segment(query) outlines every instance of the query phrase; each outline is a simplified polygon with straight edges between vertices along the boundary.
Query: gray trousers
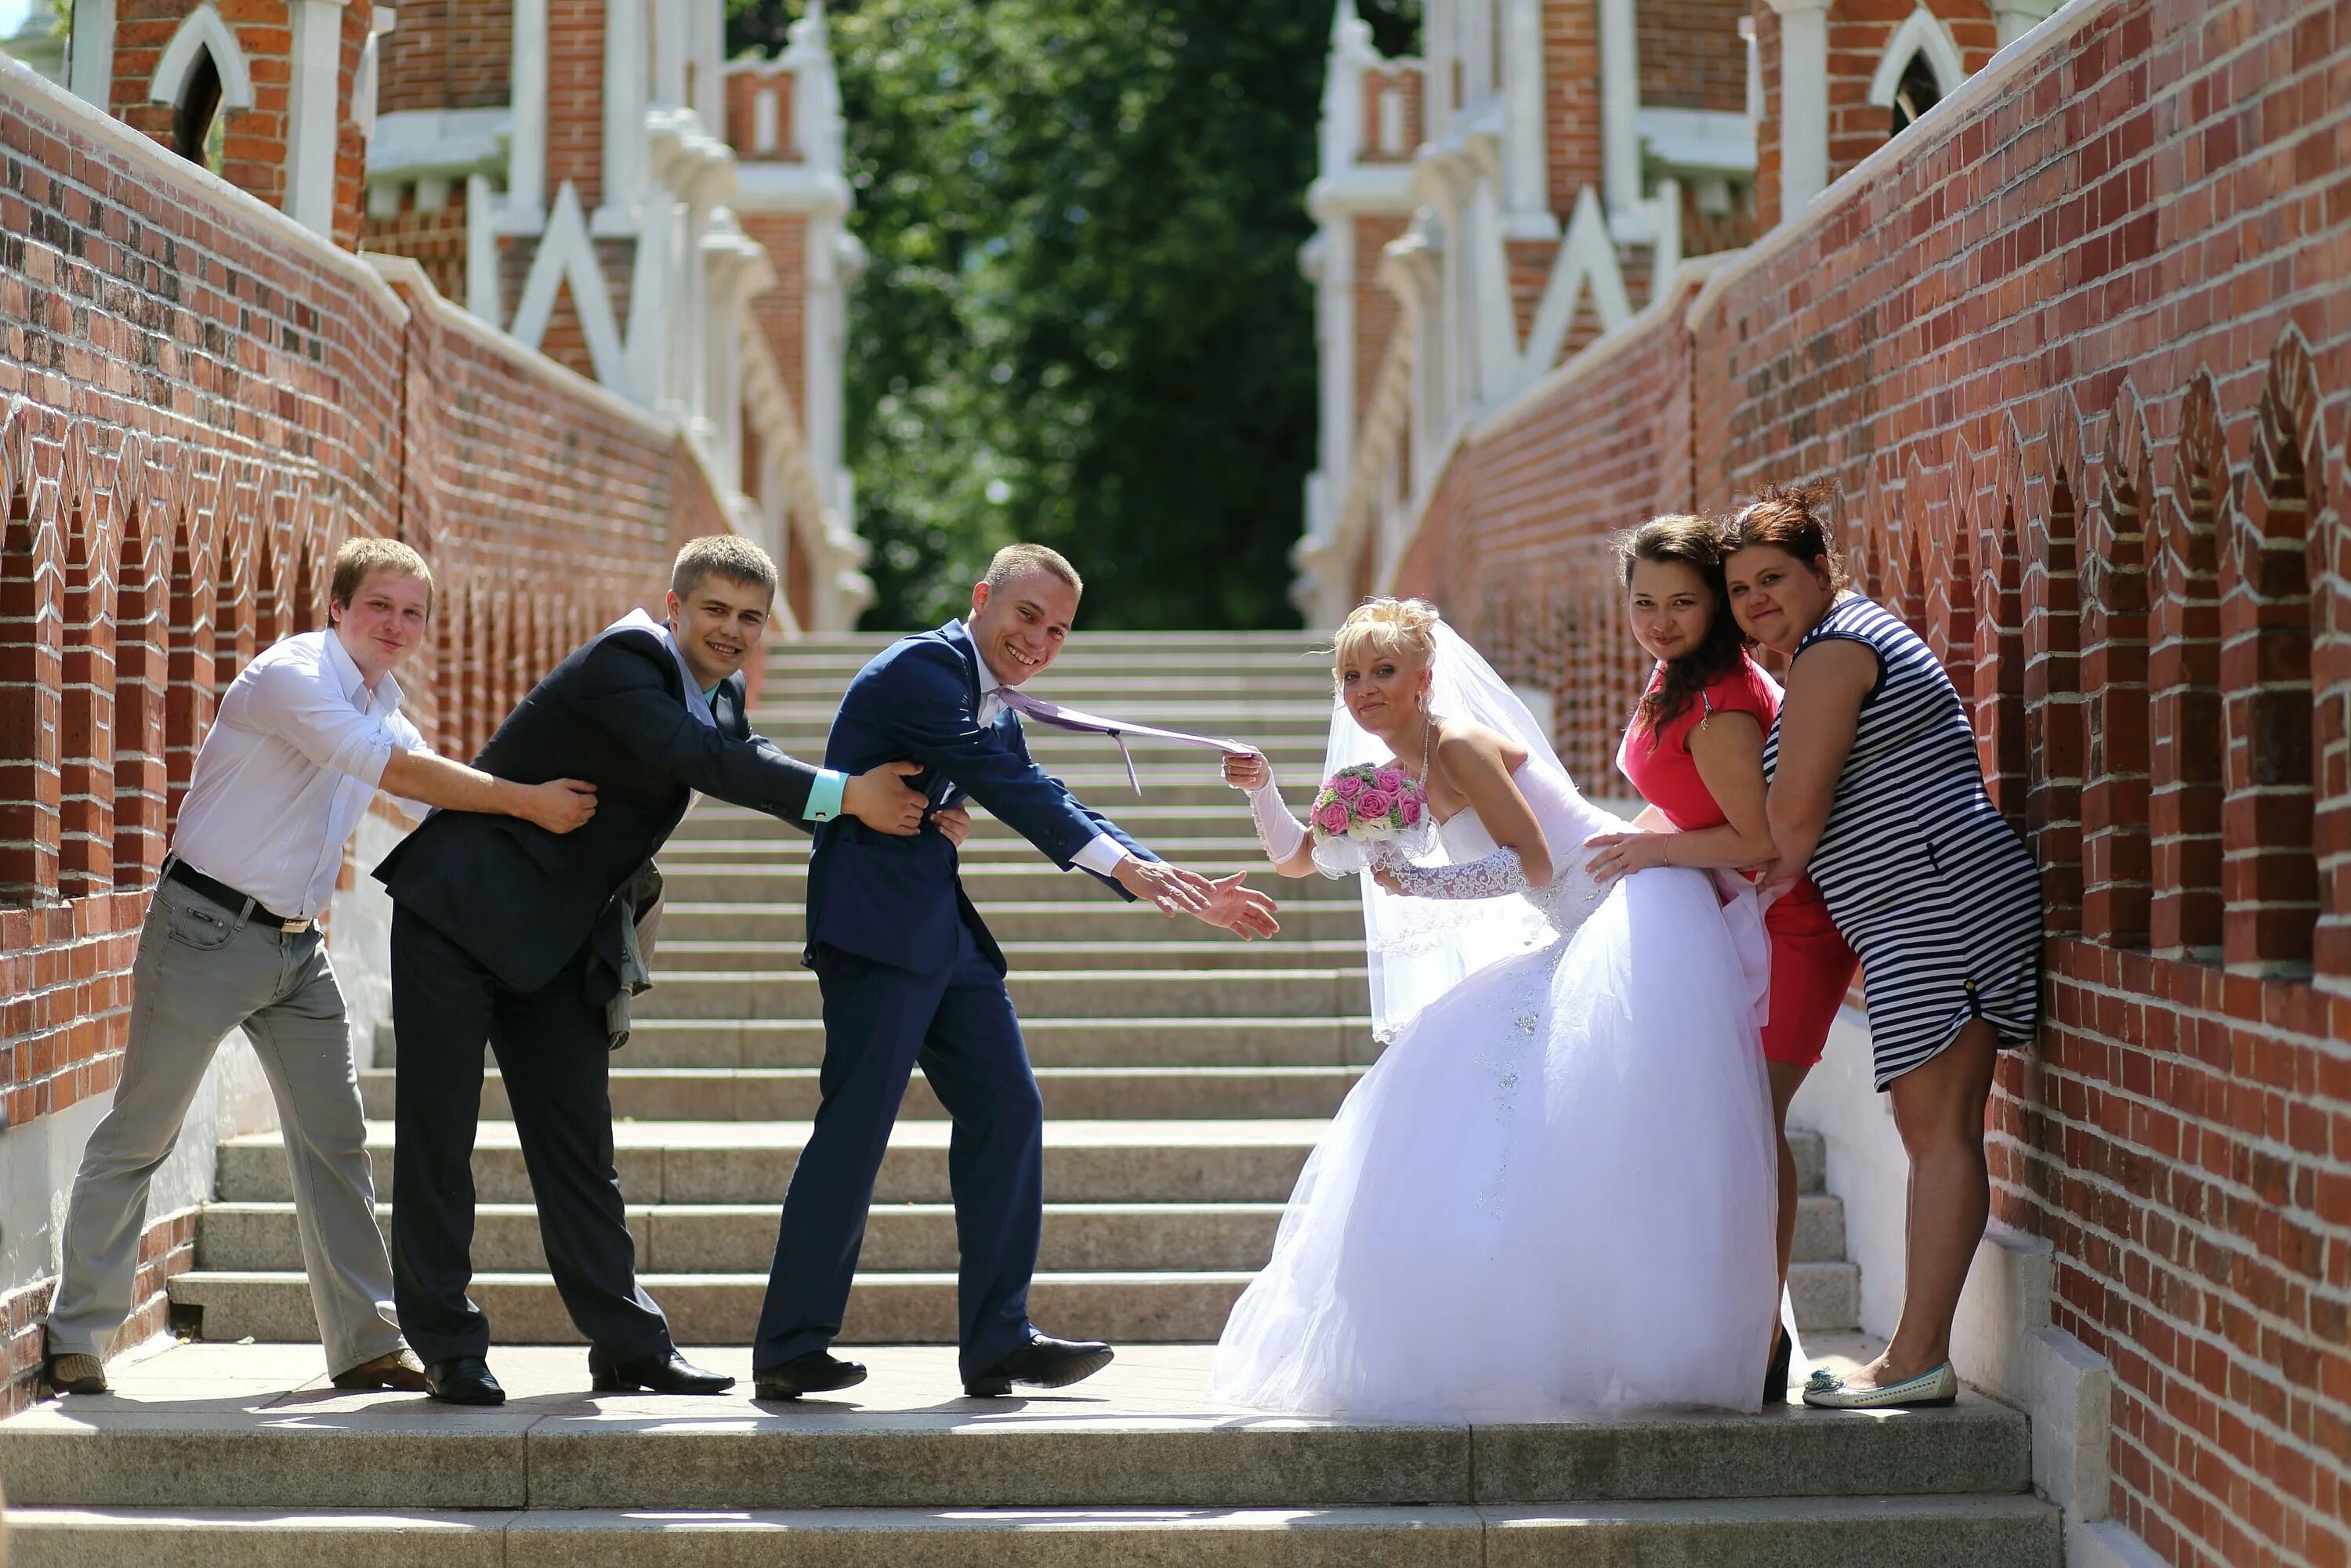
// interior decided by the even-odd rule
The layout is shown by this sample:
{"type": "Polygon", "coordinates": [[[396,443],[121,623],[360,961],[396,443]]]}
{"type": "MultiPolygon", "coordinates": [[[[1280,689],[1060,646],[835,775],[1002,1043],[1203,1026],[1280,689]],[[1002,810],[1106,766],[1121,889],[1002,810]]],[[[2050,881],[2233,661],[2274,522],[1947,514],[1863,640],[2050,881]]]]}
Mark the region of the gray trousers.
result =
{"type": "Polygon", "coordinates": [[[340,1373],[401,1348],[388,1253],[375,1218],[371,1172],[343,999],[319,932],[284,933],[172,882],[159,883],[137,949],[129,1041],[112,1106],[94,1130],[84,1152],[64,1228],[62,1270],[47,1328],[49,1353],[99,1354],[129,1314],[152,1178],[174,1146],[198,1087],[224,1036],[241,1025],[251,1039],[275,1096],[290,1164],[299,1239],[329,1370],[340,1373]]]}

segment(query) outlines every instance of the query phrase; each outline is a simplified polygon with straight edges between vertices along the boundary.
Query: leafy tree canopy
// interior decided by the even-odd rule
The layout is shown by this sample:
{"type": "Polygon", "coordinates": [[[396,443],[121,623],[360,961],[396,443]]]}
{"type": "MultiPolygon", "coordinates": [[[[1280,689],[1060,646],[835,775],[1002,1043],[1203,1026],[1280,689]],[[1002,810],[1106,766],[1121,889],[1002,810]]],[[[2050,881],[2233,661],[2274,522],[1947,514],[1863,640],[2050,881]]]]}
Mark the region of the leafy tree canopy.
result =
{"type": "MultiPolygon", "coordinates": [[[[1332,16],[1324,0],[861,0],[830,12],[857,209],[851,225],[871,258],[852,297],[848,355],[847,440],[879,598],[866,620],[882,627],[927,623],[960,611],[988,553],[1016,537],[1061,548],[1087,577],[1085,624],[1100,627],[1262,627],[1297,623],[1286,592],[1313,444],[1315,360],[1311,293],[1298,269],[1332,16]]],[[[731,47],[779,47],[799,0],[728,0],[731,47]]],[[[1385,53],[1411,48],[1420,0],[1361,5],[1385,53]]]]}

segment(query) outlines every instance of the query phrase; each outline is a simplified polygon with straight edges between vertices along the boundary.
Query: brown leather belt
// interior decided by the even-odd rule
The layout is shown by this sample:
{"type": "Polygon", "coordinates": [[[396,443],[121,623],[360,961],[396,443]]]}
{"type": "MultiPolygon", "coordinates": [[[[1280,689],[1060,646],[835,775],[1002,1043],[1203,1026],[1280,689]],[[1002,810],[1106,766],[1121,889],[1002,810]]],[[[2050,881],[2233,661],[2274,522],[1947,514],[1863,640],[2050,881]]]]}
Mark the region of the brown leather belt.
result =
{"type": "Polygon", "coordinates": [[[257,901],[175,859],[167,872],[167,878],[186,886],[226,908],[240,911],[256,923],[272,925],[286,933],[306,933],[314,923],[310,920],[287,917],[263,906],[257,901]]]}

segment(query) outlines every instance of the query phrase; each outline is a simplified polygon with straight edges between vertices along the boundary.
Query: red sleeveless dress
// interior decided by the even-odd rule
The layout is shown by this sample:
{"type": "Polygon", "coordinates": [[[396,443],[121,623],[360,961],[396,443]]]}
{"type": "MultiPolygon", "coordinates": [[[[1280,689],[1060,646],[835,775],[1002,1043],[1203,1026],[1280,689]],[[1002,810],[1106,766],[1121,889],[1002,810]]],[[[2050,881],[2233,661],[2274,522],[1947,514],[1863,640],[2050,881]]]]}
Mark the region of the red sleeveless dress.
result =
{"type": "MultiPolygon", "coordinates": [[[[1761,1033],[1765,1060],[1810,1067],[1820,1060],[1839,1007],[1848,992],[1859,960],[1832,922],[1820,893],[1808,876],[1764,912],[1764,924],[1771,943],[1771,973],[1768,1020],[1761,1033]]],[[[1684,832],[1725,826],[1728,818],[1707,788],[1689,752],[1689,735],[1712,713],[1747,712],[1768,736],[1780,706],[1778,684],[1749,658],[1739,666],[1710,682],[1695,704],[1667,722],[1652,745],[1648,729],[1637,723],[1625,734],[1618,757],[1619,768],[1646,800],[1684,832]]]]}

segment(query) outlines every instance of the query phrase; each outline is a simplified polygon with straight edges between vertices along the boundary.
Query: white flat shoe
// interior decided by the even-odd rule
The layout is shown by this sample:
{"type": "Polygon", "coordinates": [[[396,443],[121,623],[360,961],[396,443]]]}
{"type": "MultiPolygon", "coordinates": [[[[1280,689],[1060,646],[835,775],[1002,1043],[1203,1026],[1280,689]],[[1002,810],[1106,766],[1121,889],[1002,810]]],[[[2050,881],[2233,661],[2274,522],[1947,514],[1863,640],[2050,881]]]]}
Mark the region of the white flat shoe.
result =
{"type": "Polygon", "coordinates": [[[1959,1385],[1953,1364],[1947,1361],[1928,1373],[1902,1382],[1873,1387],[1854,1385],[1825,1372],[1815,1372],[1802,1393],[1805,1405],[1816,1407],[1838,1409],[1864,1409],[1945,1407],[1954,1404],[1959,1385]]]}

